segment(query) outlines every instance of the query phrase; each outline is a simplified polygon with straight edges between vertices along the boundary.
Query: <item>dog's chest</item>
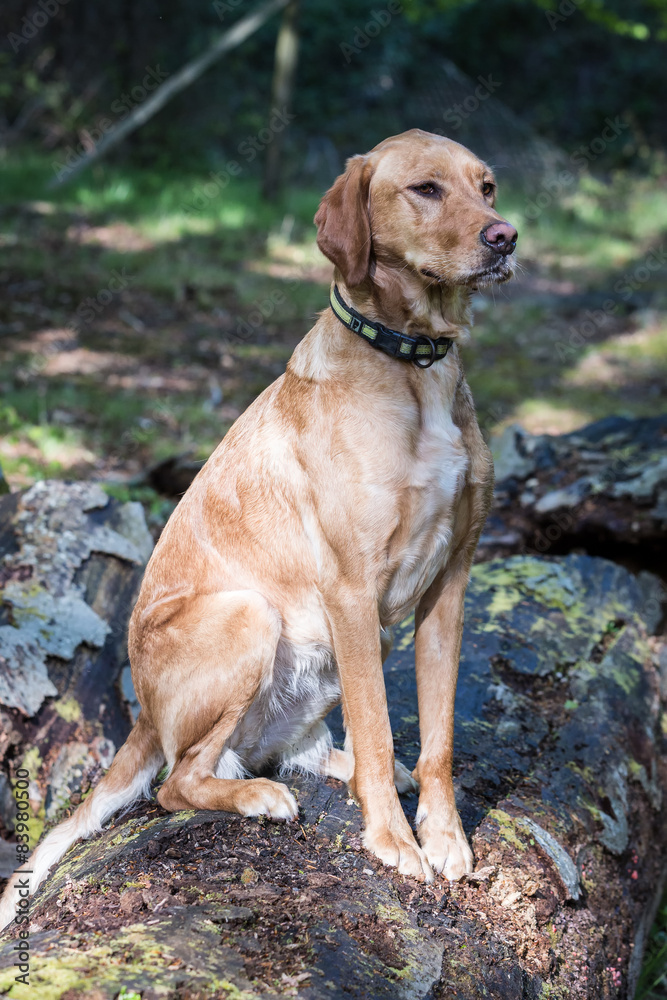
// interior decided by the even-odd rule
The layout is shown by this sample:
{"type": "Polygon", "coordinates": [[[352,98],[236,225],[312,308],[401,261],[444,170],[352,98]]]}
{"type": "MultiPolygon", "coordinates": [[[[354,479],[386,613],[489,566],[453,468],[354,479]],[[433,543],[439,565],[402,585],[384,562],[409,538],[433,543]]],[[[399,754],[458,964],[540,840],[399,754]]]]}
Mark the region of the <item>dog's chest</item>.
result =
{"type": "Polygon", "coordinates": [[[407,464],[405,482],[399,497],[398,523],[389,545],[388,554],[389,579],[381,604],[383,625],[397,622],[414,607],[448,560],[457,508],[463,491],[469,460],[459,428],[453,423],[449,409],[440,403],[422,410],[420,431],[414,455],[407,464]]]}

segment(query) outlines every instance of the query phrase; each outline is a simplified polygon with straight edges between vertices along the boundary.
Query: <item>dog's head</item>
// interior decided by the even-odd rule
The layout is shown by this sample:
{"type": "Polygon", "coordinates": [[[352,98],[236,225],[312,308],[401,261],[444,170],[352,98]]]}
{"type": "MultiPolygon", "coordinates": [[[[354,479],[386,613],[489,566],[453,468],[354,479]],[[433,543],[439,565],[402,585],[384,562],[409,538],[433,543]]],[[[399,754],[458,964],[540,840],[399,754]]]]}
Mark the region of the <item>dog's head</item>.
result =
{"type": "Polygon", "coordinates": [[[508,280],[513,274],[512,254],[518,237],[515,229],[494,210],[496,187],[493,171],[463,146],[444,137],[415,129],[385,140],[364,156],[354,156],[323,198],[315,218],[320,249],[335,264],[348,286],[358,286],[373,274],[376,265],[421,277],[425,286],[436,282],[443,285],[475,287],[508,280]]]}

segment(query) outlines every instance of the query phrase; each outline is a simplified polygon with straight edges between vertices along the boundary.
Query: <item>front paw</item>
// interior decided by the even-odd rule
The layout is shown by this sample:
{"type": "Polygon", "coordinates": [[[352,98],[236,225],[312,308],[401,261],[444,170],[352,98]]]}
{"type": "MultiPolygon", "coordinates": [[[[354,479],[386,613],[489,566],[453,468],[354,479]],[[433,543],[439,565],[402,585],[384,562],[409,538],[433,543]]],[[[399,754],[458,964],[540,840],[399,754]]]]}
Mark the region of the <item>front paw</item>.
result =
{"type": "Polygon", "coordinates": [[[434,876],[425,854],[418,846],[406,820],[405,824],[367,827],[362,838],[365,847],[374,854],[386,865],[397,868],[400,874],[407,875],[431,883],[434,876]]]}
{"type": "Polygon", "coordinates": [[[473,856],[457,812],[447,822],[436,814],[430,815],[420,808],[416,816],[419,840],[428,861],[434,870],[442,873],[449,881],[456,881],[473,870],[473,856]]]}

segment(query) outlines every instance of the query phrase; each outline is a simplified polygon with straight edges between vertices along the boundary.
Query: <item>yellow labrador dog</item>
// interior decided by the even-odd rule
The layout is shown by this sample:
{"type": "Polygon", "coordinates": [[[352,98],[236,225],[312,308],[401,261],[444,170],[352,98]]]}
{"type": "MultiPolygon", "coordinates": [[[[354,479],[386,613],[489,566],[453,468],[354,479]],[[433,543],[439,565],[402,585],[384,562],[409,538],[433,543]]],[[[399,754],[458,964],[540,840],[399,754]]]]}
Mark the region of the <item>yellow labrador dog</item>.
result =
{"type": "MultiPolygon", "coordinates": [[[[145,794],[165,761],[169,771],[157,797],[166,810],[205,809],[294,820],[298,804],[284,783],[252,776],[275,764],[282,774],[304,770],[345,780],[363,809],[365,847],[403,874],[431,881],[435,870],[454,880],[471,870],[472,856],[455,805],[452,778],[453,713],[467,576],[492,493],[492,462],[479,430],[456,344],[467,334],[471,290],[510,278],[517,232],[494,211],[496,185],[491,170],[464,147],[441,136],[415,130],[384,140],[367,155],[355,156],[324,197],[316,216],[319,247],[335,266],[331,303],[296,349],[284,375],[262,393],[230,430],[176,508],[150,560],[130,628],[130,658],[142,714],[104,779],[72,816],[48,835],[31,859],[31,891],[76,839],[91,835],[113,812],[145,794]],[[412,776],[395,761],[382,668],[390,643],[389,628],[414,610],[421,754],[412,776]],[[346,735],[345,750],[334,749],[323,717],[342,698],[346,735]],[[416,841],[396,792],[419,786],[416,841]]],[[[15,882],[7,889],[0,913],[5,924],[15,914],[15,882]]]]}

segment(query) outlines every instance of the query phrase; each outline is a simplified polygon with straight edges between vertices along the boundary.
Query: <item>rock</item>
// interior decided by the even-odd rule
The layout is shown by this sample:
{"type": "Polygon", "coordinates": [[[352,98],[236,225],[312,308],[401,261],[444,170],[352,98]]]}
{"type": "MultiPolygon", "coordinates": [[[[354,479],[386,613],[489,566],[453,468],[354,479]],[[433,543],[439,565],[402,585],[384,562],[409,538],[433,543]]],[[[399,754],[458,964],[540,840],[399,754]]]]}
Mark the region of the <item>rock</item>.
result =
{"type": "MultiPolygon", "coordinates": [[[[184,988],[197,997],[295,995],[306,1000],[337,997],[471,1000],[483,994],[494,1000],[536,1000],[547,996],[617,1000],[632,996],[654,899],[667,863],[664,824],[665,765],[658,674],[642,617],[646,590],[629,571],[605,560],[574,554],[564,558],[517,557],[475,566],[469,590],[456,710],[455,783],[463,824],[474,848],[476,872],[459,883],[420,884],[383,867],[360,846],[360,812],[341,783],[297,776],[287,780],[301,804],[299,823],[286,825],[216,813],[165,814],[155,803],[143,803],[91,841],[74,846],[34,900],[30,982],[36,996],[46,983],[54,1000],[85,1000],[96,989],[101,997],[134,990],[145,1000],[175,996],[184,988]]],[[[410,621],[400,628],[384,671],[397,756],[410,768],[416,761],[419,737],[410,621]]],[[[0,992],[13,984],[11,962],[14,928],[0,948],[0,992]]],[[[330,720],[337,739],[343,736],[339,711],[330,720]]],[[[403,801],[412,820],[418,799],[412,794],[403,801]]]]}
{"type": "Polygon", "coordinates": [[[522,480],[527,478],[534,471],[535,463],[531,456],[526,451],[524,443],[532,437],[519,425],[511,425],[492,441],[492,449],[496,478],[501,479],[510,478],[522,480]]]}

